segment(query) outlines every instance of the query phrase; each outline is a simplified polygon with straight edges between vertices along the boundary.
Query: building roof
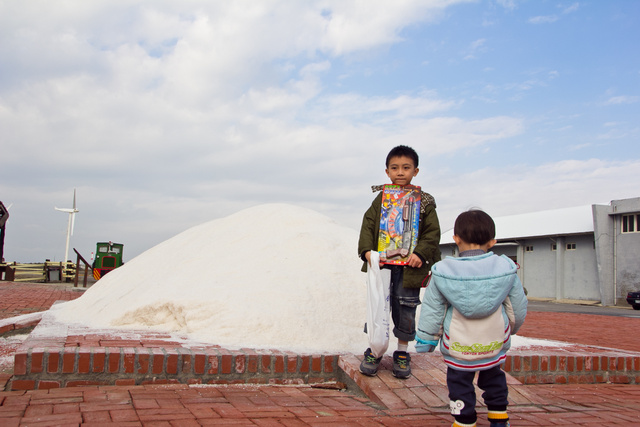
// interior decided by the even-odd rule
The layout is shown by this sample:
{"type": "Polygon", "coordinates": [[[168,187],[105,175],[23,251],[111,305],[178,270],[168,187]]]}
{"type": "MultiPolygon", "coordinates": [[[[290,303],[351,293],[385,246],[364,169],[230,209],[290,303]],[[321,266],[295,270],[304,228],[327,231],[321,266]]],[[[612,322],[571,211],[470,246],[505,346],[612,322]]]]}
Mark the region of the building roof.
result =
{"type": "MultiPolygon", "coordinates": [[[[496,239],[499,241],[511,239],[590,233],[594,232],[592,205],[559,209],[493,218],[496,225],[496,239]]],[[[453,244],[453,228],[442,233],[440,244],[453,244]]]]}

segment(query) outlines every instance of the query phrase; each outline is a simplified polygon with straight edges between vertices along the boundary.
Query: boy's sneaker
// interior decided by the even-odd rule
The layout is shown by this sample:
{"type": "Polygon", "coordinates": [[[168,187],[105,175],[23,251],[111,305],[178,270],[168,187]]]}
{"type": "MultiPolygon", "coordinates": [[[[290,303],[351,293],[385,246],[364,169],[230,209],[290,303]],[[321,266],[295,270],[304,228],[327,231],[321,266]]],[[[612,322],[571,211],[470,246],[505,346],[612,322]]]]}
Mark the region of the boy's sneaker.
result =
{"type": "Polygon", "coordinates": [[[410,363],[411,359],[410,355],[406,352],[402,351],[395,351],[393,354],[393,370],[392,372],[394,376],[401,379],[405,379],[409,377],[411,373],[410,363]]]}
{"type": "Polygon", "coordinates": [[[490,423],[490,427],[510,427],[510,425],[509,421],[505,421],[507,422],[492,422],[490,423]]]}
{"type": "Polygon", "coordinates": [[[370,376],[375,376],[378,370],[379,365],[383,357],[375,358],[373,355],[370,348],[367,348],[364,354],[364,358],[360,365],[360,372],[365,375],[370,376]]]}

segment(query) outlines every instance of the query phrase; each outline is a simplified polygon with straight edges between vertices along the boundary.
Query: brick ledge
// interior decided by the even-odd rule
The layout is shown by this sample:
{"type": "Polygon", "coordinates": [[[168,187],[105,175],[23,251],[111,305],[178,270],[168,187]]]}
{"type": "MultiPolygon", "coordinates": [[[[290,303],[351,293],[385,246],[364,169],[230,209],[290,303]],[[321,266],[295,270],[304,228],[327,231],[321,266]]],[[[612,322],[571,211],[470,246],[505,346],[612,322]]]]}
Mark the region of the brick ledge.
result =
{"type": "MultiPolygon", "coordinates": [[[[41,312],[0,321],[0,334],[38,325],[15,354],[14,374],[9,387],[13,390],[43,389],[87,385],[125,385],[181,383],[190,384],[310,384],[337,381],[347,375],[366,393],[368,388],[357,369],[362,356],[330,354],[300,354],[272,349],[259,350],[251,349],[228,350],[214,345],[187,345],[183,337],[170,334],[146,331],[98,331],[76,326],[60,326],[41,312]]],[[[524,384],[584,384],[603,383],[640,384],[640,353],[580,345],[559,347],[542,347],[513,350],[508,354],[504,369],[514,380],[524,384]]],[[[441,357],[437,354],[428,355],[414,354],[413,359],[441,357]]]]}

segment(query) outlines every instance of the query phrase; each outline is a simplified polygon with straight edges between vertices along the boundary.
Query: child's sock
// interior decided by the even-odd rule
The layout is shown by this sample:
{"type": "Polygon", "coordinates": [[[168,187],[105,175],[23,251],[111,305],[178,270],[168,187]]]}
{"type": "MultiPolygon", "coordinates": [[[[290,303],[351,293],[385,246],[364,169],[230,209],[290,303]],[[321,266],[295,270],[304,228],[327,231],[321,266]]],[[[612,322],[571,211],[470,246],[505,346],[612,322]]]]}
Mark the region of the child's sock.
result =
{"type": "Polygon", "coordinates": [[[400,351],[407,352],[408,348],[408,344],[398,344],[398,351],[400,351]]]}
{"type": "Polygon", "coordinates": [[[487,415],[489,423],[504,423],[502,424],[497,424],[500,425],[508,425],[509,418],[506,410],[504,411],[489,410],[487,415]]]}

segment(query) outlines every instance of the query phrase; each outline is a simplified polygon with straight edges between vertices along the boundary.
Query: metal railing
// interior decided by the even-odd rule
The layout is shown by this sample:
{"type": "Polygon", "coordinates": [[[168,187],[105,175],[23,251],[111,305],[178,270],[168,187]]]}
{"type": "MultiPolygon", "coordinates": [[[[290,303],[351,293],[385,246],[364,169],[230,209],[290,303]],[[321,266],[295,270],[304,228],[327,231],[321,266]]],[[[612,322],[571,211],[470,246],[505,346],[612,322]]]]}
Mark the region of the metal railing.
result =
{"type": "Polygon", "coordinates": [[[77,256],[76,269],[74,276],[74,287],[77,287],[78,285],[81,262],[84,264],[83,277],[83,287],[87,288],[88,275],[89,271],[94,272],[91,266],[74,247],[73,249],[77,256]]]}
{"type": "Polygon", "coordinates": [[[82,275],[83,287],[87,287],[88,280],[93,280],[93,269],[90,263],[74,248],[77,258],[76,264],[70,261],[64,262],[55,262],[47,261],[43,263],[0,263],[0,280],[18,282],[74,282],[74,287],[77,287],[80,280],[80,275],[82,275]]]}

